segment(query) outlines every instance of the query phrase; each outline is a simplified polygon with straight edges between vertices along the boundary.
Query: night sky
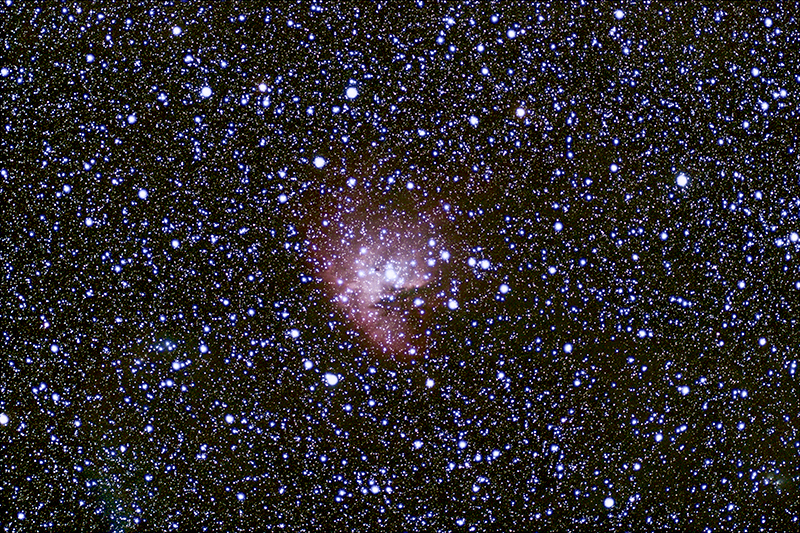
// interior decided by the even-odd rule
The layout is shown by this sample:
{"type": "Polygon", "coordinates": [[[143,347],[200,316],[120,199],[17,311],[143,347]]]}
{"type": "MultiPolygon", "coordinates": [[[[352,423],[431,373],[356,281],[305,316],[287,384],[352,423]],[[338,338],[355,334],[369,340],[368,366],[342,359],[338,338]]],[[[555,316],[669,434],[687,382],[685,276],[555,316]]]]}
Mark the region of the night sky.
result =
{"type": "Polygon", "coordinates": [[[554,2],[550,4],[469,2],[147,2],[5,2],[0,11],[0,525],[1,531],[655,531],[790,531],[800,527],[800,192],[797,127],[800,86],[800,28],[793,3],[554,2]]]}

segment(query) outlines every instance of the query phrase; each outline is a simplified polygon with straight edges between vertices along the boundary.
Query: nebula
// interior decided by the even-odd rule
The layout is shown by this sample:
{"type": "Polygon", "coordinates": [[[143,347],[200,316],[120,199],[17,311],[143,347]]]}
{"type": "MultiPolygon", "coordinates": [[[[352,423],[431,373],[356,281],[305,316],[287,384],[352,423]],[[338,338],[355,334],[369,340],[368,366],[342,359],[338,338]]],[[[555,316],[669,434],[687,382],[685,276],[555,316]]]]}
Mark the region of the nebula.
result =
{"type": "Polygon", "coordinates": [[[447,206],[404,208],[376,202],[375,198],[355,193],[344,195],[324,209],[320,218],[307,232],[309,260],[330,299],[378,352],[398,360],[410,361],[430,354],[430,321],[453,300],[447,282],[453,252],[445,233],[447,206]]]}

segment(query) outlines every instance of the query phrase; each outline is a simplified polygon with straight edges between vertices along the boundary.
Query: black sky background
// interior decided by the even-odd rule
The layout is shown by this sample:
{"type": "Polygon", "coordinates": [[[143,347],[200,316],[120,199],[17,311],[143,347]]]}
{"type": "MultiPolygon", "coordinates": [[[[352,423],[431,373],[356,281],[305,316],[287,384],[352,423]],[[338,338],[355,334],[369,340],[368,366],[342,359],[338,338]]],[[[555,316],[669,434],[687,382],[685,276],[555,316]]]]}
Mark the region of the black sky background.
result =
{"type": "Polygon", "coordinates": [[[791,530],[797,527],[800,438],[798,418],[798,242],[797,93],[800,73],[796,8],[788,3],[460,3],[241,3],[7,3],[0,6],[0,256],[2,260],[0,402],[0,522],[4,531],[296,530],[487,531],[791,530]],[[353,194],[372,213],[449,203],[447,245],[493,265],[485,272],[455,263],[443,285],[457,284],[459,309],[436,311],[428,354],[410,363],[381,355],[330,301],[308,259],[309,229],[353,194]],[[326,385],[325,373],[339,374],[337,386],[326,385]]]}

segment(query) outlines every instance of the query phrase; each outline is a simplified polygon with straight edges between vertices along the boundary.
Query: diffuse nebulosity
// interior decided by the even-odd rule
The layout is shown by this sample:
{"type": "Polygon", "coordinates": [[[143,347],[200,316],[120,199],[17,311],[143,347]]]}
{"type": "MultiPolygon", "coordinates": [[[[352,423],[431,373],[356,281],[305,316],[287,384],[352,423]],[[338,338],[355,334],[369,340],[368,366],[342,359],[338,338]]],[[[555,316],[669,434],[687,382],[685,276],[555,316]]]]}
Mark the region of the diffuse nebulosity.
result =
{"type": "Polygon", "coordinates": [[[458,308],[458,283],[451,282],[457,271],[453,267],[460,244],[452,243],[448,213],[450,206],[443,201],[403,208],[374,194],[370,195],[344,188],[326,198],[318,218],[307,229],[307,257],[310,267],[324,284],[327,296],[367,341],[368,348],[399,361],[411,361],[432,355],[431,328],[437,315],[458,308]]]}

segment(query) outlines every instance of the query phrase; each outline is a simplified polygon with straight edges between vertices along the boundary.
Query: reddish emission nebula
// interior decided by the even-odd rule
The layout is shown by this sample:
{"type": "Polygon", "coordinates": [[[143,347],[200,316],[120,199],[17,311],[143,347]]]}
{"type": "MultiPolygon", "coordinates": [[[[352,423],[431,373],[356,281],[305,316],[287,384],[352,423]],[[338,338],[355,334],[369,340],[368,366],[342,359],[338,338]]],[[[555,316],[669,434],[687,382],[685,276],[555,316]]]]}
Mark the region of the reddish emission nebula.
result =
{"type": "Polygon", "coordinates": [[[368,342],[367,347],[400,361],[409,361],[430,355],[430,324],[437,313],[455,309],[457,304],[455,285],[446,283],[454,252],[443,231],[449,206],[445,203],[419,209],[402,209],[387,202],[378,204],[363,195],[339,193],[308,232],[309,260],[315,273],[324,284],[327,295],[368,342]]]}

